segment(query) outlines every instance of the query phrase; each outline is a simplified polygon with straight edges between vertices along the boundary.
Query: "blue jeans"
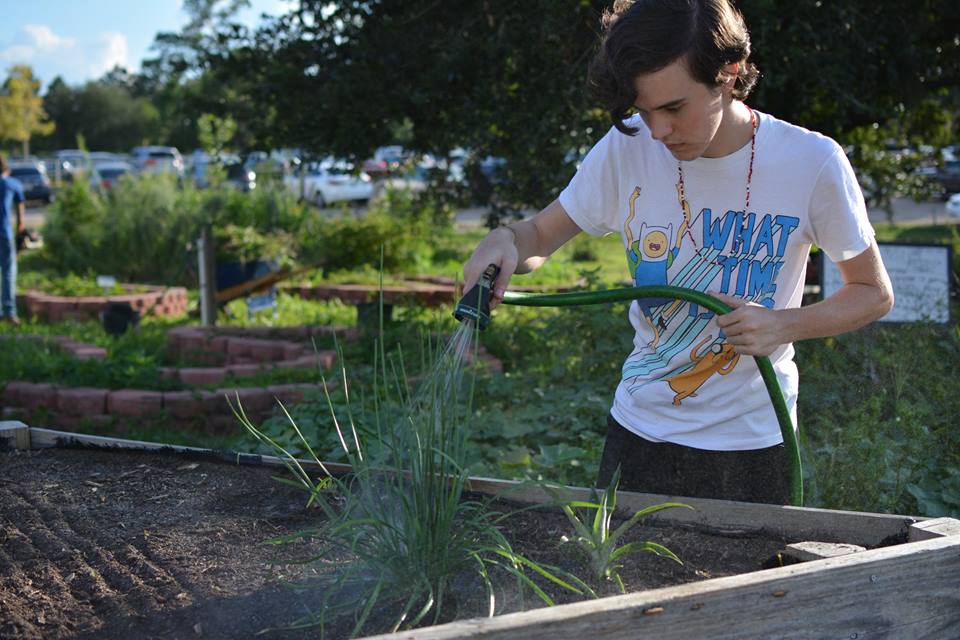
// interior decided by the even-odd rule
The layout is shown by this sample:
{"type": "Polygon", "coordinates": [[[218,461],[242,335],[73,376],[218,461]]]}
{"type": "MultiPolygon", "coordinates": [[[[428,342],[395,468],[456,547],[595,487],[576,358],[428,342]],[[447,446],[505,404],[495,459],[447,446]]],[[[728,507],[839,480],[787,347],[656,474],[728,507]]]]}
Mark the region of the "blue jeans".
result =
{"type": "Polygon", "coordinates": [[[15,240],[12,236],[8,238],[0,236],[0,316],[16,317],[17,313],[16,306],[16,283],[17,269],[15,240]]]}

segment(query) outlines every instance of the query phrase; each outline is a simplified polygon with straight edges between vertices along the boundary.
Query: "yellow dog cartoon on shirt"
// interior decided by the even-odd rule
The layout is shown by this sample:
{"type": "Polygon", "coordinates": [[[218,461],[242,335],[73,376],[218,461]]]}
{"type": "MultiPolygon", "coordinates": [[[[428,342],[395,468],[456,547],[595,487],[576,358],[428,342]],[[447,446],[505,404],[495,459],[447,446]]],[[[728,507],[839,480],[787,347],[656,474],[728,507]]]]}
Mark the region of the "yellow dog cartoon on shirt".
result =
{"type": "Polygon", "coordinates": [[[688,397],[696,395],[696,391],[714,374],[726,375],[734,369],[738,362],[740,355],[734,352],[732,346],[726,343],[720,343],[714,344],[703,353],[698,353],[701,348],[713,338],[708,336],[690,352],[690,360],[695,363],[693,367],[677,375],[667,379],[668,384],[676,393],[672,404],[679,406],[682,400],[688,397]]]}

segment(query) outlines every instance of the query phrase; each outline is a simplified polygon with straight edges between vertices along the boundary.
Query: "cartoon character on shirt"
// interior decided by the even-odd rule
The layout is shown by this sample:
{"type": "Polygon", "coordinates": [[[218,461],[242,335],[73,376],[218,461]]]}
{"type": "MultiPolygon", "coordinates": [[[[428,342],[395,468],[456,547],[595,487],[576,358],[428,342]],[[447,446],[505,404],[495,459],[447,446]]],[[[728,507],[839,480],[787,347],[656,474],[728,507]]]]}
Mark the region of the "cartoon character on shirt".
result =
{"type": "Polygon", "coordinates": [[[682,400],[691,396],[695,396],[700,387],[714,374],[725,375],[731,372],[737,365],[740,355],[734,352],[733,347],[725,342],[715,343],[702,353],[699,353],[700,349],[713,338],[709,335],[690,352],[690,358],[694,365],[682,373],[667,379],[668,384],[676,393],[672,403],[676,406],[680,406],[682,400]]]}
{"type": "MultiPolygon", "coordinates": [[[[635,240],[630,225],[636,216],[635,203],[641,192],[640,187],[636,187],[632,193],[629,202],[630,212],[625,222],[624,231],[627,242],[627,260],[634,286],[660,286],[668,284],[668,272],[679,252],[683,237],[688,227],[690,219],[689,209],[684,201],[684,218],[674,240],[673,225],[661,226],[648,225],[644,222],[640,225],[639,238],[635,240]]],[[[637,301],[639,308],[654,334],[654,338],[649,345],[651,349],[655,349],[667,325],[661,314],[658,322],[654,322],[654,309],[672,302],[671,298],[642,298],[637,301]]]]}

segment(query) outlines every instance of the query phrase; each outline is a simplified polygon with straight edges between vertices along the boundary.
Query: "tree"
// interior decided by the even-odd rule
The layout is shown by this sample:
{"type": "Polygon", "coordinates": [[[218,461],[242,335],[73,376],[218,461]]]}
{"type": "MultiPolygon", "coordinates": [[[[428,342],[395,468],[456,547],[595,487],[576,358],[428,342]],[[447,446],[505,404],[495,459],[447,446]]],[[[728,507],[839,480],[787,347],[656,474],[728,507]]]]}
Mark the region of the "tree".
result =
{"type": "Polygon", "coordinates": [[[178,33],[164,32],[157,35],[152,48],[158,55],[143,62],[141,71],[134,82],[134,94],[150,99],[159,112],[163,130],[161,134],[167,143],[185,149],[202,146],[197,125],[202,114],[212,114],[222,118],[231,118],[236,124],[235,144],[242,148],[255,144],[250,132],[252,127],[262,127],[263,114],[249,109],[246,96],[233,90],[233,84],[246,82],[244,72],[235,77],[226,77],[211,70],[213,63],[225,56],[237,41],[248,37],[246,28],[234,22],[237,12],[249,5],[249,0],[185,0],[184,9],[190,17],[186,26],[178,33]]]}
{"type": "MultiPolygon", "coordinates": [[[[390,139],[391,131],[407,130],[412,149],[443,153],[456,146],[470,147],[478,158],[490,155],[506,157],[505,172],[490,190],[492,199],[508,207],[541,205],[553,198],[574,170],[573,162],[611,126],[584,91],[587,64],[595,49],[601,13],[611,2],[598,0],[485,0],[463,4],[430,0],[302,0],[293,11],[242,39],[235,31],[232,45],[204,57],[207,73],[234,80],[229,86],[270,129],[259,129],[255,118],[250,126],[256,137],[276,144],[361,159],[390,139]]],[[[902,105],[908,112],[928,96],[960,82],[960,4],[950,0],[920,0],[907,10],[895,0],[854,0],[840,3],[817,0],[757,0],[739,3],[753,32],[754,58],[764,75],[750,104],[780,117],[842,139],[849,130],[885,120],[902,105]]]]}
{"type": "Polygon", "coordinates": [[[125,72],[121,69],[114,69],[103,78],[75,88],[69,87],[59,76],[50,85],[44,97],[45,110],[58,122],[57,130],[37,143],[49,150],[74,147],[78,134],[83,135],[90,147],[96,150],[125,151],[135,146],[149,142],[159,141],[161,131],[158,112],[148,98],[132,96],[128,82],[121,81],[125,72]]]}
{"type": "Polygon", "coordinates": [[[0,139],[19,141],[22,145],[23,155],[26,159],[30,153],[30,139],[35,135],[47,135],[55,129],[55,124],[49,120],[43,106],[43,100],[39,95],[40,81],[34,79],[31,67],[24,65],[15,65],[11,69],[0,96],[0,139]]]}
{"type": "Polygon", "coordinates": [[[204,150],[216,159],[220,157],[233,139],[236,133],[237,127],[236,123],[231,117],[221,118],[212,114],[203,114],[198,121],[198,138],[204,150]]]}

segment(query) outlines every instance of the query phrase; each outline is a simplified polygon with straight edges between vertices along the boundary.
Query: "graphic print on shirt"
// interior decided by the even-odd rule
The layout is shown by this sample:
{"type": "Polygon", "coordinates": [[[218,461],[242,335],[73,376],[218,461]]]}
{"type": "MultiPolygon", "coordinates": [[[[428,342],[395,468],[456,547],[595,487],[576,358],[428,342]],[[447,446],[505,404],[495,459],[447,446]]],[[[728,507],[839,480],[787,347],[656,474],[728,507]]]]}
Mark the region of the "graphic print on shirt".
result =
{"type": "MultiPolygon", "coordinates": [[[[628,265],[634,286],[668,285],[668,272],[679,252],[684,233],[688,232],[689,216],[689,208],[684,209],[684,219],[677,234],[674,246],[670,249],[673,233],[673,225],[661,226],[651,226],[643,222],[640,227],[638,240],[634,240],[631,225],[636,216],[635,203],[641,192],[639,185],[631,194],[629,202],[629,214],[624,225],[624,232],[626,240],[628,265]]],[[[654,323],[654,308],[670,302],[668,298],[647,298],[636,301],[654,335],[649,347],[655,349],[660,339],[661,331],[666,329],[666,322],[662,316],[654,323]]]]}
{"type": "MultiPolygon", "coordinates": [[[[634,239],[631,225],[636,221],[636,203],[641,187],[635,188],[630,197],[629,212],[624,227],[628,263],[635,286],[664,284],[704,291],[712,290],[731,295],[772,308],[777,278],[781,269],[790,234],[799,227],[799,217],[729,210],[718,217],[706,206],[693,221],[682,188],[678,183],[677,190],[684,217],[672,250],[664,250],[671,239],[672,226],[654,227],[641,220],[638,241],[634,239]],[[696,253],[684,264],[677,260],[684,234],[689,236],[696,253]],[[695,242],[694,235],[702,236],[701,244],[695,242]],[[690,232],[698,225],[701,233],[690,232]]],[[[649,343],[631,353],[622,368],[622,378],[629,383],[629,393],[636,393],[649,383],[666,382],[676,394],[673,405],[679,406],[683,399],[696,395],[696,391],[715,374],[726,375],[738,365],[739,357],[726,342],[724,333],[703,335],[715,313],[694,304],[665,298],[638,300],[638,306],[654,336],[649,343]],[[673,361],[680,356],[680,365],[673,361]]]]}

